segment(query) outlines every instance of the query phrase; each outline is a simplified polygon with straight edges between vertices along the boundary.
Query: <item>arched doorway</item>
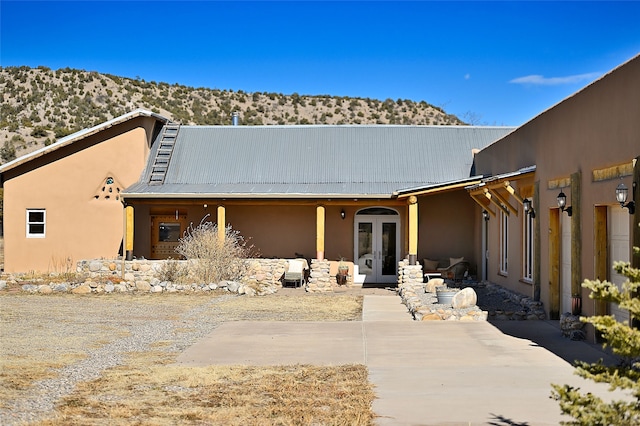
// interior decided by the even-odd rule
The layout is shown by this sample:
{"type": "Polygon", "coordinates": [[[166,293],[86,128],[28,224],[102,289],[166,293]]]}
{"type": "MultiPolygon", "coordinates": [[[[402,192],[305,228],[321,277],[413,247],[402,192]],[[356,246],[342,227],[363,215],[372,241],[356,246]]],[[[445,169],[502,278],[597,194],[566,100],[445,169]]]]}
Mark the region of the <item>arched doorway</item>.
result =
{"type": "Polygon", "coordinates": [[[370,207],[358,211],[355,216],[354,237],[354,259],[359,268],[359,273],[365,275],[365,283],[397,283],[397,267],[400,254],[400,217],[397,211],[381,207],[370,207]]]}

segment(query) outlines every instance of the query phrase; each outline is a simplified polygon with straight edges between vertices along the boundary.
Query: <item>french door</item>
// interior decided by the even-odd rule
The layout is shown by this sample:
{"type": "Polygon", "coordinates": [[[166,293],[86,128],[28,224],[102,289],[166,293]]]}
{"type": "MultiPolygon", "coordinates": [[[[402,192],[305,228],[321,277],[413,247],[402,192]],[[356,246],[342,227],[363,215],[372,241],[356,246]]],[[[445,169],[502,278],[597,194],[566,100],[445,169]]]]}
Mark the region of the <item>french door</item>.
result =
{"type": "Polygon", "coordinates": [[[355,217],[354,257],[359,268],[359,273],[365,275],[365,283],[397,283],[397,267],[399,258],[400,238],[400,219],[398,213],[392,210],[379,208],[371,208],[359,212],[355,217]]]}

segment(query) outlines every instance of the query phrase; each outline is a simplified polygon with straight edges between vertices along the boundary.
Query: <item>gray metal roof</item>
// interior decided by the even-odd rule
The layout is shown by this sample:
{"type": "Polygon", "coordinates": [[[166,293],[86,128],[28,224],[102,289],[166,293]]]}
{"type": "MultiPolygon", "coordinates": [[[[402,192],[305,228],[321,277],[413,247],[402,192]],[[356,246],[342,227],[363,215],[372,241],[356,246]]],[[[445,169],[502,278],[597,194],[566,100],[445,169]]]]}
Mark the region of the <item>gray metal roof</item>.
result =
{"type": "Polygon", "coordinates": [[[139,182],[124,191],[124,197],[171,197],[176,198],[199,197],[286,197],[290,198],[319,197],[390,197],[397,190],[470,178],[473,158],[472,149],[481,149],[512,131],[512,127],[354,125],[330,126],[317,126],[182,126],[179,131],[164,183],[160,185],[149,185],[150,170],[159,144],[155,142],[146,169],[139,182]]]}

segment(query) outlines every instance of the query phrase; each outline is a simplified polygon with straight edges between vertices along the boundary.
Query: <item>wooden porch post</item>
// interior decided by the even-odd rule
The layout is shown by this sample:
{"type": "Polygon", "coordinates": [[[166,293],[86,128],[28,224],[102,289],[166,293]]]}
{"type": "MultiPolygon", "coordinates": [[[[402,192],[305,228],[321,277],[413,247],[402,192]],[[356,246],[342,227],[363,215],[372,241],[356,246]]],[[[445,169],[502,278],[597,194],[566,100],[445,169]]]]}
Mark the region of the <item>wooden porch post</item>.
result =
{"type": "Polygon", "coordinates": [[[224,242],[225,238],[226,224],[226,220],[225,216],[226,212],[225,206],[221,205],[218,205],[217,210],[217,219],[218,235],[218,239],[220,242],[224,242]]]}
{"type": "Polygon", "coordinates": [[[125,256],[126,260],[133,260],[134,231],[134,210],[133,206],[126,206],[125,209],[125,256]]]}
{"type": "Polygon", "coordinates": [[[581,171],[571,174],[571,199],[572,207],[571,230],[571,280],[572,314],[577,315],[581,314],[582,298],[582,256],[581,208],[581,171]]]}
{"type": "Polygon", "coordinates": [[[316,224],[316,259],[320,260],[324,260],[325,242],[325,206],[319,205],[316,210],[317,215],[316,224]]]}
{"type": "Polygon", "coordinates": [[[416,265],[417,261],[418,235],[418,208],[417,199],[415,196],[411,196],[408,198],[409,210],[409,265],[416,265]]]}

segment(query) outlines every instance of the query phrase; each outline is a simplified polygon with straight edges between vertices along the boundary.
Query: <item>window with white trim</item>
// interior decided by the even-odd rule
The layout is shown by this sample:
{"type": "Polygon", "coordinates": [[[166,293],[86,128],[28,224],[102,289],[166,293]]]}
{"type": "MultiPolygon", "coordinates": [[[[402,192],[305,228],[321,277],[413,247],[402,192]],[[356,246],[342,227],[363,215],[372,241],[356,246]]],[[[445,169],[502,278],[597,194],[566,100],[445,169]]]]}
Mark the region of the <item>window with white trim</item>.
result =
{"type": "Polygon", "coordinates": [[[523,281],[533,282],[534,256],[534,219],[531,214],[524,213],[523,218],[523,281]]]}
{"type": "Polygon", "coordinates": [[[46,209],[26,209],[26,238],[44,238],[46,229],[46,209]]]}
{"type": "Polygon", "coordinates": [[[506,275],[508,271],[508,231],[508,221],[509,217],[508,214],[501,210],[500,213],[500,263],[499,267],[500,269],[500,273],[506,275]]]}

